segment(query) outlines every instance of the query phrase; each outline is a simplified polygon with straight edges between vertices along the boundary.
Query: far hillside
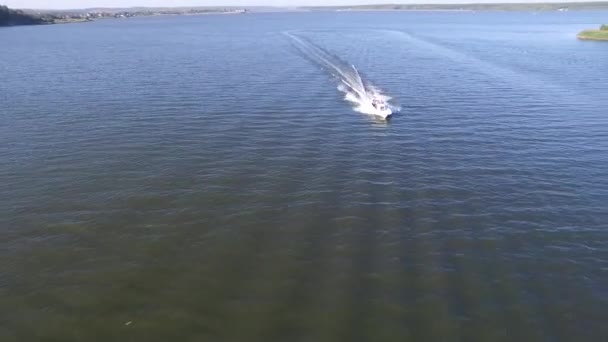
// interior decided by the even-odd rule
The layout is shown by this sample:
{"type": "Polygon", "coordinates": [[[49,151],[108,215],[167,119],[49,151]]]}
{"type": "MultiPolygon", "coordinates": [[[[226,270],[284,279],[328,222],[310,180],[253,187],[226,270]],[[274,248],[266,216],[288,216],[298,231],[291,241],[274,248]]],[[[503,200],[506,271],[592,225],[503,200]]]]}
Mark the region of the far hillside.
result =
{"type": "Polygon", "coordinates": [[[475,11],[558,11],[581,10],[608,10],[608,1],[578,2],[531,2],[479,3],[474,3],[474,1],[462,1],[462,3],[444,3],[426,4],[422,3],[416,4],[387,4],[365,5],[339,6],[319,6],[301,7],[304,9],[312,10],[367,11],[371,10],[394,11],[423,10],[427,11],[444,10],[460,11],[464,10],[475,11]]]}

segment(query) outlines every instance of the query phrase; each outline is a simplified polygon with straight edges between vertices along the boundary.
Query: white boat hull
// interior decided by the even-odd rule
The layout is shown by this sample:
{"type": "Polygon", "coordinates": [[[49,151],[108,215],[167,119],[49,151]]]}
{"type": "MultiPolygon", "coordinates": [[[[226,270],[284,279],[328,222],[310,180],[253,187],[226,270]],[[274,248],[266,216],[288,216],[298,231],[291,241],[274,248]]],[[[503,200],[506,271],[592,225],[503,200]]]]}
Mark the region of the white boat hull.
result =
{"type": "Polygon", "coordinates": [[[393,113],[393,112],[390,108],[386,108],[388,109],[380,110],[376,109],[373,114],[376,116],[377,116],[386,120],[390,119],[392,117],[393,113]]]}

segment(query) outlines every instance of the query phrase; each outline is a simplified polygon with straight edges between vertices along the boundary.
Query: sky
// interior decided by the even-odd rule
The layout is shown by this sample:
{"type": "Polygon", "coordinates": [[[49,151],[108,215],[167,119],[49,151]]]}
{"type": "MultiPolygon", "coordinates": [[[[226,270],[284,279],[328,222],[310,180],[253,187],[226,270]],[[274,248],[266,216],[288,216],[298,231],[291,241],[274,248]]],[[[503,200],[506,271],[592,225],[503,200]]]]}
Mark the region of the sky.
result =
{"type": "Polygon", "coordinates": [[[253,6],[257,5],[268,6],[290,6],[313,5],[347,5],[387,3],[479,3],[506,2],[558,2],[561,0],[0,0],[0,3],[12,8],[57,9],[73,9],[97,7],[126,7],[139,6],[156,7],[199,6],[253,6]]]}

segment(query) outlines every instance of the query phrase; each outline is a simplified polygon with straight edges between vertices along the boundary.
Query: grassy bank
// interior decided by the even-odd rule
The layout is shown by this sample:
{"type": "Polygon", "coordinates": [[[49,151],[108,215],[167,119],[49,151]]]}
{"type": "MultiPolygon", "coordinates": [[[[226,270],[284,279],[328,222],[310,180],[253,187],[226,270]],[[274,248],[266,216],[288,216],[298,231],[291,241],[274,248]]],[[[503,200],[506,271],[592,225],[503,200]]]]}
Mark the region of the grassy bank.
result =
{"type": "Polygon", "coordinates": [[[91,19],[85,18],[70,18],[66,19],[53,19],[53,22],[51,23],[58,24],[78,23],[93,21],[91,19]]]}
{"type": "Polygon", "coordinates": [[[578,39],[587,40],[595,40],[608,41],[608,25],[602,25],[599,30],[585,30],[581,32],[577,35],[578,39]]]}

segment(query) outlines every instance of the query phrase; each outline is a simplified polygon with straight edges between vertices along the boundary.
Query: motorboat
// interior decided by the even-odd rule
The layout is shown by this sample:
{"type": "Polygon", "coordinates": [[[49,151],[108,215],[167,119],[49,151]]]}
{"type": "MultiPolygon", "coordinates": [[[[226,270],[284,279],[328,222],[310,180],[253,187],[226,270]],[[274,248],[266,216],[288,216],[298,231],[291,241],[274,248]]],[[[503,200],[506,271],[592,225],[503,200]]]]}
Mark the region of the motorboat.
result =
{"type": "Polygon", "coordinates": [[[374,114],[383,117],[384,119],[388,119],[392,116],[393,112],[392,110],[386,102],[380,99],[376,98],[375,97],[372,101],[372,105],[376,111],[374,114]]]}

